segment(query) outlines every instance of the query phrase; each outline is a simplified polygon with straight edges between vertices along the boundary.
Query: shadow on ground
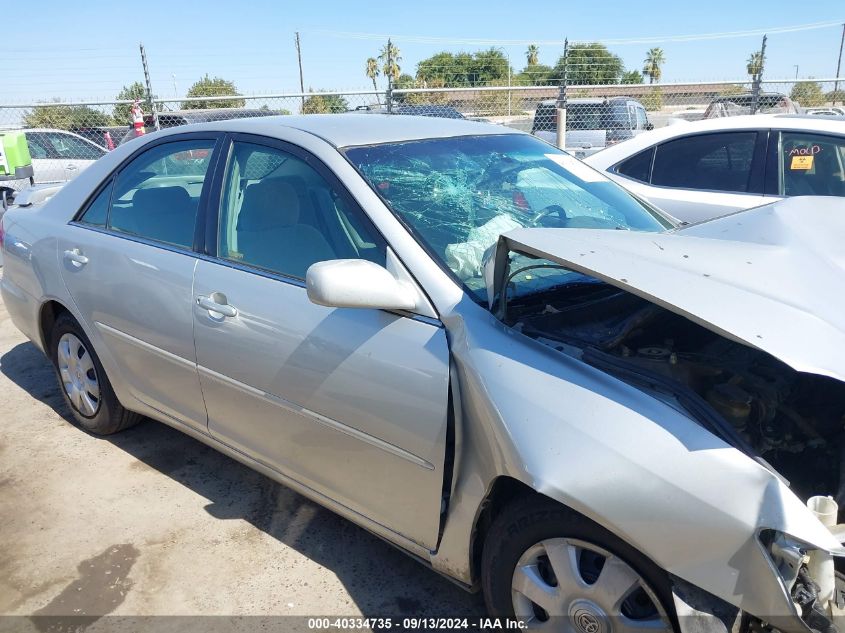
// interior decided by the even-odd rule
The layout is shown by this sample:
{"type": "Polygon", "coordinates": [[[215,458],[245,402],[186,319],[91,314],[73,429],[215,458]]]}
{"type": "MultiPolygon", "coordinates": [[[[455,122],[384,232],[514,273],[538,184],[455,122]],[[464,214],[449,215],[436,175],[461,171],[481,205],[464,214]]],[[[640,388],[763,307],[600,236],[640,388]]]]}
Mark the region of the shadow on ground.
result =
{"type": "MultiPolygon", "coordinates": [[[[133,428],[105,439],[139,460],[136,468],[152,468],[208,499],[207,512],[217,519],[242,519],[334,573],[364,617],[413,616],[419,617],[483,615],[481,595],[468,593],[361,528],[197,441],[163,424],[146,421],[133,428]]],[[[50,407],[66,420],[71,420],[49,362],[32,343],[21,343],[0,357],[0,371],[15,384],[50,407]]],[[[318,588],[303,587],[303,591],[314,591],[318,588]]]]}

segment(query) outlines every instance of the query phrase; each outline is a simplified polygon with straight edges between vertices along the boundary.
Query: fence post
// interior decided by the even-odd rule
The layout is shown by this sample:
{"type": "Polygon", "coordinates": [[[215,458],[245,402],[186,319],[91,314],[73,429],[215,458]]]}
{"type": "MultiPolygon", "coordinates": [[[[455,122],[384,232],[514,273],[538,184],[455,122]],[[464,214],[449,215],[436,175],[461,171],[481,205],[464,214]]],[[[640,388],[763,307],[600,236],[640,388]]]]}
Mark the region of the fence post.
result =
{"type": "Polygon", "coordinates": [[[393,49],[391,40],[389,37],[387,47],[387,81],[388,79],[386,94],[386,100],[387,112],[388,114],[392,113],[393,74],[393,49]]]}
{"type": "Polygon", "coordinates": [[[568,79],[567,75],[568,55],[568,38],[566,38],[564,43],[563,66],[563,79],[560,87],[556,112],[556,123],[557,127],[556,136],[556,143],[559,149],[565,149],[566,141],[566,119],[567,115],[566,111],[567,105],[567,87],[568,79]]]}
{"type": "Polygon", "coordinates": [[[143,43],[140,43],[140,48],[141,58],[145,80],[146,90],[146,100],[153,116],[154,126],[156,131],[160,130],[160,126],[156,107],[153,98],[149,73],[149,70],[143,43]]]}
{"type": "MultiPolygon", "coordinates": [[[[836,80],[834,84],[833,99],[832,105],[836,107],[838,94],[839,86],[839,81],[842,59],[843,49],[843,45],[845,45],[845,23],[841,26],[843,26],[838,59],[836,74],[836,80]]],[[[843,99],[843,105],[845,105],[845,99],[843,99]]]]}
{"type": "Polygon", "coordinates": [[[759,72],[753,76],[752,87],[752,93],[751,114],[756,114],[759,106],[759,100],[761,89],[761,84],[765,61],[765,53],[767,37],[765,34],[763,37],[760,55],[760,63],[759,72]]]}

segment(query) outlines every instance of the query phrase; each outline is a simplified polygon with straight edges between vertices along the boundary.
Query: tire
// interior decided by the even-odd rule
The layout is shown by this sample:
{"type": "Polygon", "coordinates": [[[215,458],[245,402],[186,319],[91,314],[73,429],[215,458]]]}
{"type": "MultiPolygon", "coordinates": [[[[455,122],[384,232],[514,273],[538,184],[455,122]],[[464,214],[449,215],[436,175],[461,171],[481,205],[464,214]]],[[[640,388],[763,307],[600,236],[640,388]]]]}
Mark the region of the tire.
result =
{"type": "Polygon", "coordinates": [[[594,522],[540,495],[532,495],[507,506],[491,525],[483,546],[481,580],[484,597],[490,615],[498,618],[517,619],[538,625],[544,624],[581,633],[608,633],[611,629],[624,630],[651,623],[656,631],[678,631],[667,575],[646,557],[594,522]]]}
{"type": "Polygon", "coordinates": [[[87,336],[74,318],[66,312],[59,315],[54,324],[50,339],[50,355],[63,397],[77,425],[90,433],[98,435],[110,435],[135,425],[141,420],[142,416],[123,407],[118,400],[99,359],[87,336]]]}

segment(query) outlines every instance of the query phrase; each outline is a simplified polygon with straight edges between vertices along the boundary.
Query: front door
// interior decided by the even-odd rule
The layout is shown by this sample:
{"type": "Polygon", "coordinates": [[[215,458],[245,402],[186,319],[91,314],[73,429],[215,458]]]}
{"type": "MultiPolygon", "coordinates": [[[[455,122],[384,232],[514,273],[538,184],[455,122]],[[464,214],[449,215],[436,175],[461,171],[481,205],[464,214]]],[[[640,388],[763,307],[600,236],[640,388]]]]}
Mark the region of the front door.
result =
{"type": "Polygon", "coordinates": [[[271,141],[245,137],[233,143],[222,189],[216,259],[197,262],[194,292],[195,341],[200,379],[209,417],[210,434],[314,490],[424,546],[433,547],[437,539],[446,440],[448,388],[448,349],[444,328],[430,319],[372,309],[327,308],[309,302],[304,285],[305,270],[315,261],[361,257],[385,266],[388,247],[366,216],[329,171],[300,149],[271,141]]]}
{"type": "Polygon", "coordinates": [[[215,141],[212,137],[160,143],[141,153],[105,184],[76,221],[63,233],[58,246],[63,279],[89,332],[102,339],[132,396],[171,418],[205,432],[206,414],[197,374],[193,342],[192,283],[197,259],[193,251],[197,220],[215,141]]]}

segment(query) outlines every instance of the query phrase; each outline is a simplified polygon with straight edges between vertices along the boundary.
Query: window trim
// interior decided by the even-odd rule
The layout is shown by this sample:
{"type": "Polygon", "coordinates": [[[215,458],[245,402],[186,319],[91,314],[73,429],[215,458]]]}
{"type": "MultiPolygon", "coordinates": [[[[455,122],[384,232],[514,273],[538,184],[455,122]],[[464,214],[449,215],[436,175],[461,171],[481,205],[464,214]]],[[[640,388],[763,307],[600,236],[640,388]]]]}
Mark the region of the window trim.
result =
{"type": "Polygon", "coordinates": [[[222,215],[223,189],[233,155],[234,145],[237,142],[261,146],[285,152],[302,161],[317,172],[336,193],[344,198],[344,202],[352,209],[358,212],[371,229],[375,238],[379,240],[385,250],[390,248],[390,244],[373,221],[354,197],[345,185],[325,163],[306,149],[287,141],[274,137],[239,132],[226,134],[223,143],[223,147],[218,160],[213,181],[213,195],[208,202],[203,243],[198,251],[210,261],[250,273],[299,286],[305,289],[305,280],[290,274],[265,268],[246,262],[240,262],[220,256],[218,249],[219,238],[218,234],[222,215]]]}
{"type": "Polygon", "coordinates": [[[764,177],[769,129],[764,128],[717,130],[685,135],[683,134],[664,140],[648,147],[643,148],[638,152],[624,158],[611,166],[608,171],[632,182],[667,191],[698,191],[706,193],[733,195],[745,195],[759,197],[764,195],[764,177]],[[705,136],[731,133],[756,133],[749,178],[749,191],[742,192],[661,185],[652,183],[653,169],[657,151],[661,146],[671,142],[705,136]],[[649,149],[653,150],[648,182],[637,180],[618,172],[618,167],[634,156],[649,149]]]}
{"type": "Polygon", "coordinates": [[[221,132],[207,131],[203,132],[189,132],[167,135],[143,144],[111,170],[87,198],[68,224],[135,242],[141,243],[174,252],[195,254],[199,253],[199,246],[204,243],[207,209],[215,174],[219,167],[221,151],[225,134],[221,132]],[[113,185],[116,180],[134,160],[144,153],[161,145],[192,140],[205,140],[213,142],[211,157],[198,204],[197,215],[195,222],[193,246],[187,248],[138,235],[113,230],[109,226],[113,189],[110,195],[106,226],[102,227],[86,223],[81,220],[91,205],[104,188],[113,185]]]}

